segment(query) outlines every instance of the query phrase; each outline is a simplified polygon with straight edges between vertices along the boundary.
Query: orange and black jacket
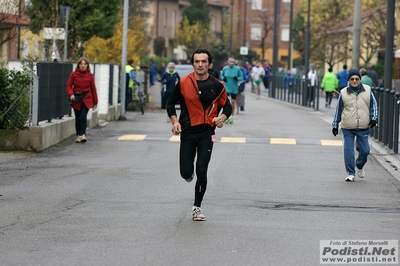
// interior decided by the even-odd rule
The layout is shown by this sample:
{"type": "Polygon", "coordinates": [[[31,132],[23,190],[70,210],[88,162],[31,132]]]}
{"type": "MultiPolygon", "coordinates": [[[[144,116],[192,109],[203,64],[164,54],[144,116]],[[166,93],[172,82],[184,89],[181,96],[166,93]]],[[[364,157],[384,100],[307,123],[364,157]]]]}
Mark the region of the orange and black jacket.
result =
{"type": "Polygon", "coordinates": [[[168,99],[166,105],[167,112],[169,117],[177,115],[175,105],[179,101],[181,107],[179,121],[183,131],[187,128],[205,124],[215,128],[215,125],[212,119],[217,116],[222,108],[222,112],[226,117],[230,117],[232,111],[232,107],[229,100],[224,86],[221,82],[210,75],[208,79],[204,81],[197,81],[193,72],[180,79],[168,99]]]}

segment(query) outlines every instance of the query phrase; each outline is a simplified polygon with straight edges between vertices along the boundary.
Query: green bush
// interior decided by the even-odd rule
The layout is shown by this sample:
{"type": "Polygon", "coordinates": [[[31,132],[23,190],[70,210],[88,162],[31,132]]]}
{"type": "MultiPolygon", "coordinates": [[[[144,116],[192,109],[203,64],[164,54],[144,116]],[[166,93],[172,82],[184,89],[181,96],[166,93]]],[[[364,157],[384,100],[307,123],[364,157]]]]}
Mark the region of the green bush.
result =
{"type": "Polygon", "coordinates": [[[29,113],[30,99],[29,94],[30,90],[29,86],[30,80],[30,72],[25,69],[23,71],[9,70],[5,68],[0,68],[0,129],[10,129],[19,130],[23,128],[29,118],[29,113]]]}

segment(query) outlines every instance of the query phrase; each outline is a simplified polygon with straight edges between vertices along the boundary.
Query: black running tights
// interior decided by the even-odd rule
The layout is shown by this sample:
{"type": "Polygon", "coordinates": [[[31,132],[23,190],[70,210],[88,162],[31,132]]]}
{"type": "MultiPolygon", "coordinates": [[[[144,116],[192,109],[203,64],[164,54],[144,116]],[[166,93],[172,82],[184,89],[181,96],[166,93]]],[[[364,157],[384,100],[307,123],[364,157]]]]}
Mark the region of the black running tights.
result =
{"type": "Polygon", "coordinates": [[[212,152],[213,144],[210,136],[204,138],[198,139],[187,139],[181,140],[180,149],[180,173],[183,179],[188,179],[193,175],[194,171],[194,162],[197,151],[196,172],[197,179],[195,187],[195,193],[194,206],[201,207],[201,203],[203,199],[206,190],[207,182],[207,173],[208,167],[212,152]]]}

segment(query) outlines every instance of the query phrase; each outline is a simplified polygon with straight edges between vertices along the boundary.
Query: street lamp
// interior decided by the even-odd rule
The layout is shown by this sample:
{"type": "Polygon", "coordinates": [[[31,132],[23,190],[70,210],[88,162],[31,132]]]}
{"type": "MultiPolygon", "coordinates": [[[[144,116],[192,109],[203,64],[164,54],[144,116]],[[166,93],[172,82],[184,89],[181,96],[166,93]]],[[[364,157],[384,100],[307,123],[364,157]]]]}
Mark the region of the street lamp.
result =
{"type": "Polygon", "coordinates": [[[275,0],[274,5],[274,24],[273,29],[274,27],[273,40],[273,64],[272,66],[273,70],[272,89],[271,97],[275,98],[276,84],[276,73],[278,69],[278,31],[279,16],[280,10],[279,12],[280,6],[279,8],[280,0],[275,0]]]}
{"type": "Polygon", "coordinates": [[[292,41],[293,35],[292,36],[293,26],[293,0],[290,0],[290,19],[289,36],[289,40],[288,61],[288,69],[291,70],[293,65],[292,62],[293,62],[292,57],[293,57],[292,55],[293,45],[292,41]]]}
{"type": "Polygon", "coordinates": [[[64,47],[64,61],[66,61],[67,55],[68,36],[68,22],[71,8],[70,6],[62,5],[60,7],[62,15],[62,18],[65,25],[65,30],[64,47]]]}
{"type": "Polygon", "coordinates": [[[234,0],[231,0],[231,11],[230,26],[230,57],[232,57],[232,35],[233,31],[232,33],[233,29],[233,8],[234,0]]]}
{"type": "MultiPolygon", "coordinates": [[[[247,46],[246,45],[246,21],[247,17],[246,19],[247,13],[247,0],[244,0],[244,19],[243,26],[244,30],[243,39],[243,47],[247,46]]],[[[242,57],[242,66],[245,66],[245,54],[243,54],[242,57]]]]}

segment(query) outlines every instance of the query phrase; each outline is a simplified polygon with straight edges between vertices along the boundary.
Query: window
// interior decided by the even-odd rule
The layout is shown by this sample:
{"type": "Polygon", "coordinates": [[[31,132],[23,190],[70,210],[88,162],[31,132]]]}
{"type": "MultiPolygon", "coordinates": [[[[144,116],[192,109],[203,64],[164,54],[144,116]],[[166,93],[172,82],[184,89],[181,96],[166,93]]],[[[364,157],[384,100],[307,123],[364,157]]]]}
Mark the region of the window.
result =
{"type": "Polygon", "coordinates": [[[252,10],[262,10],[262,0],[252,0],[252,10]]]}
{"type": "Polygon", "coordinates": [[[175,33],[176,21],[176,13],[175,9],[172,13],[172,20],[171,18],[172,22],[172,37],[175,37],[175,33]]]}
{"type": "Polygon", "coordinates": [[[281,41],[284,42],[289,42],[290,32],[290,27],[288,26],[282,26],[281,29],[281,41]]]}
{"type": "Polygon", "coordinates": [[[213,15],[211,15],[211,30],[212,32],[216,32],[216,17],[213,15]]]}
{"type": "Polygon", "coordinates": [[[163,21],[162,19],[163,23],[163,26],[164,28],[167,27],[167,9],[164,9],[163,12],[163,21]]]}
{"type": "Polygon", "coordinates": [[[291,0],[282,0],[283,5],[283,9],[286,10],[290,10],[291,0]]]}
{"type": "Polygon", "coordinates": [[[28,40],[24,40],[23,45],[23,55],[25,59],[29,54],[29,42],[28,40]]]}
{"type": "Polygon", "coordinates": [[[40,42],[36,41],[34,43],[34,54],[37,58],[39,54],[39,43],[40,42]]]}
{"type": "Polygon", "coordinates": [[[260,41],[261,39],[262,26],[260,25],[250,25],[250,39],[254,41],[260,41]]]}

